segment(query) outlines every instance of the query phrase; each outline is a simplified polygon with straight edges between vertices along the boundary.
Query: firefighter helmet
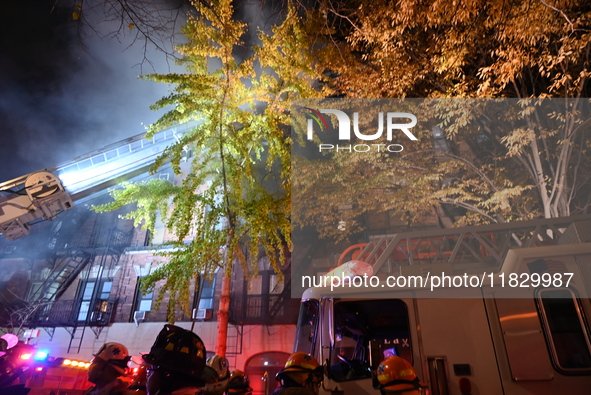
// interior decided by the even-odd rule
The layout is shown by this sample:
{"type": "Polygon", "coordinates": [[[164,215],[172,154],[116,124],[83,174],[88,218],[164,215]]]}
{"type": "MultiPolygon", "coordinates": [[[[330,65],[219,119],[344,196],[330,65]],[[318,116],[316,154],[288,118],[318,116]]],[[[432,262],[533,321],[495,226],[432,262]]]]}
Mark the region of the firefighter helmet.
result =
{"type": "Polygon", "coordinates": [[[115,342],[110,342],[104,344],[95,355],[96,358],[99,358],[107,362],[113,366],[120,374],[124,374],[128,363],[131,357],[130,356],[127,348],[123,345],[119,343],[115,342]]]}
{"type": "Polygon", "coordinates": [[[215,370],[218,380],[224,380],[229,378],[230,374],[228,367],[228,360],[225,358],[218,355],[215,355],[207,359],[206,365],[214,370],[215,370]]]}
{"type": "Polygon", "coordinates": [[[406,360],[398,356],[390,356],[380,363],[377,369],[377,378],[380,384],[380,388],[389,392],[408,391],[421,389],[426,387],[426,385],[420,382],[418,377],[412,365],[406,360]]]}
{"type": "Polygon", "coordinates": [[[293,370],[299,371],[304,370],[313,371],[319,368],[319,364],[315,358],[311,355],[300,351],[292,354],[287,360],[283,369],[284,371],[293,370]]]}
{"type": "Polygon", "coordinates": [[[285,364],[284,368],[276,375],[279,380],[284,374],[291,372],[302,372],[321,373],[321,367],[315,358],[311,355],[304,352],[298,351],[291,354],[285,364]]]}
{"type": "Polygon", "coordinates": [[[174,325],[166,324],[157,337],[149,353],[143,355],[143,359],[152,366],[178,373],[191,378],[201,380],[205,364],[205,360],[206,350],[203,342],[200,337],[191,331],[185,329],[174,325]]]}
{"type": "Polygon", "coordinates": [[[248,378],[243,371],[239,370],[234,370],[231,374],[230,379],[227,390],[228,394],[249,394],[254,390],[250,386],[250,382],[248,378]]]}
{"type": "Polygon", "coordinates": [[[203,376],[206,383],[202,390],[203,393],[207,395],[221,395],[227,388],[230,378],[230,373],[228,367],[228,360],[225,358],[218,355],[215,355],[207,359],[206,365],[204,369],[203,376]]]}

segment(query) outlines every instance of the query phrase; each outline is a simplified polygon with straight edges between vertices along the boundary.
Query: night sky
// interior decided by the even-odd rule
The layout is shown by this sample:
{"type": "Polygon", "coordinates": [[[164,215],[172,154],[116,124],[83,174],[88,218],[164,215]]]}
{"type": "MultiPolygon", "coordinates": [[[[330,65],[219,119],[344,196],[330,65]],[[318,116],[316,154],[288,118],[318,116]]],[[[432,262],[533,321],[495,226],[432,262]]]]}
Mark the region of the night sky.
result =
{"type": "MultiPolygon", "coordinates": [[[[3,51],[0,55],[0,183],[65,161],[128,137],[144,132],[144,126],[154,122],[162,112],[156,113],[148,107],[168,92],[166,85],[138,79],[138,75],[154,72],[168,73],[169,67],[163,54],[156,52],[148,54],[154,68],[148,64],[139,65],[143,56],[141,43],[129,46],[132,37],[102,38],[97,35],[79,37],[76,22],[72,19],[73,2],[58,0],[31,0],[20,2],[6,0],[0,4],[0,47],[3,51]]],[[[113,26],[99,22],[96,27],[104,33],[111,31],[113,26]]]]}

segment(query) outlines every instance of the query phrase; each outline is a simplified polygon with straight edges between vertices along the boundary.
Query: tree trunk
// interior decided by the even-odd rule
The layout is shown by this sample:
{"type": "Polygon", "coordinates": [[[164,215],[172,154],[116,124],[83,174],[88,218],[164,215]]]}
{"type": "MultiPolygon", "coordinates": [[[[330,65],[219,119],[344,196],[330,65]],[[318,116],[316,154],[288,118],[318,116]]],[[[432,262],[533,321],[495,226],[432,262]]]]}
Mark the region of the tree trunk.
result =
{"type": "Polygon", "coordinates": [[[221,293],[220,297],[219,308],[217,315],[218,319],[218,330],[216,344],[216,354],[222,357],[226,356],[227,340],[228,326],[230,303],[230,298],[231,280],[230,275],[224,274],[221,293]]]}

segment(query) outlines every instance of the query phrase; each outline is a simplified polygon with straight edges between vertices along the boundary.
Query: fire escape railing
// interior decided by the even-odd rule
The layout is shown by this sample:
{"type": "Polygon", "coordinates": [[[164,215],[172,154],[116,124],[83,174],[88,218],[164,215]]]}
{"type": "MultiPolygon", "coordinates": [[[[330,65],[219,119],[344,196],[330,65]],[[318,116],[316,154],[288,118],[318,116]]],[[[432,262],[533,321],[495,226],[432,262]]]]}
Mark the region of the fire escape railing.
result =
{"type": "Polygon", "coordinates": [[[230,320],[233,324],[249,325],[247,324],[269,325],[293,324],[297,319],[299,308],[299,300],[291,298],[291,271],[288,265],[284,271],[284,279],[281,291],[275,292],[272,290],[265,291],[258,294],[249,294],[246,282],[239,293],[234,293],[231,299],[230,320]]]}
{"type": "Polygon", "coordinates": [[[81,320],[79,319],[81,300],[61,300],[43,303],[27,323],[27,326],[34,327],[44,327],[48,328],[55,327],[74,327],[86,325],[99,326],[107,326],[111,321],[112,315],[114,310],[115,302],[110,300],[97,299],[91,304],[92,308],[87,313],[86,317],[81,320]]]}

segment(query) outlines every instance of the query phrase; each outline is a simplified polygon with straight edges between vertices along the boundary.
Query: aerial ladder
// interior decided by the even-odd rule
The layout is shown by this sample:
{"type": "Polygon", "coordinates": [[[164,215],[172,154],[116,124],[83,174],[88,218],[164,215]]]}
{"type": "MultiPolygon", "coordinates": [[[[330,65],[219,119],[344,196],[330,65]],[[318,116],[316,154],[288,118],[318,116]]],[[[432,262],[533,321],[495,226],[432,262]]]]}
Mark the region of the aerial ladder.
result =
{"type": "Polygon", "coordinates": [[[6,239],[13,241],[29,234],[31,225],[39,222],[51,220],[61,213],[72,208],[74,204],[97,192],[101,191],[146,172],[160,153],[168,146],[178,141],[188,131],[197,125],[194,121],[157,132],[150,140],[145,139],[143,133],[107,146],[58,165],[37,171],[0,184],[0,232],[6,239]]]}

